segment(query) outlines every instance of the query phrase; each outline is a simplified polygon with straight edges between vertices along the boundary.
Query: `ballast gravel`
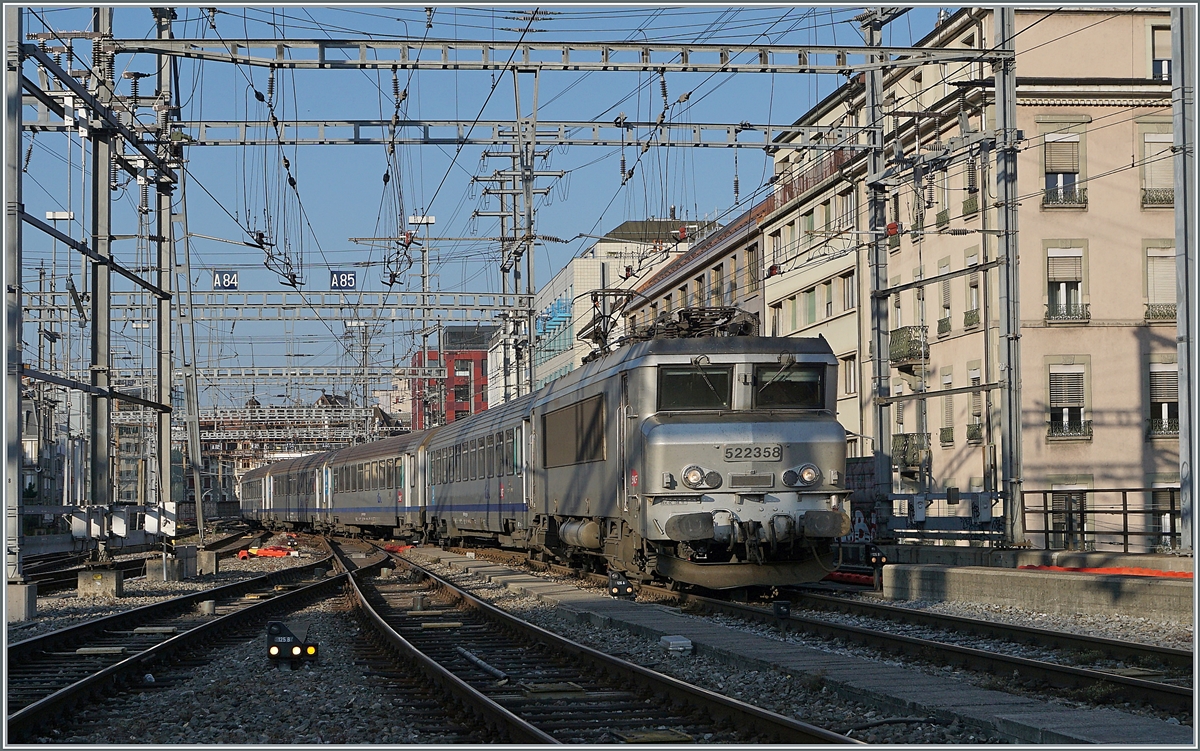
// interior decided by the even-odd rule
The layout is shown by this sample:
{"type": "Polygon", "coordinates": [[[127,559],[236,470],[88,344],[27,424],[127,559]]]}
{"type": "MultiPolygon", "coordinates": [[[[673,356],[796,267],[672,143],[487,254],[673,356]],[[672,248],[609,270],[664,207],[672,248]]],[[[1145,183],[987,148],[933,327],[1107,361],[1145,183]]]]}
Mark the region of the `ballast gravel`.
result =
{"type": "Polygon", "coordinates": [[[303,744],[410,744],[463,742],[464,738],[434,718],[423,717],[406,706],[405,698],[385,690],[386,679],[368,675],[358,639],[358,626],[345,597],[337,596],[291,614],[286,620],[310,623],[310,637],[320,643],[320,661],[297,670],[274,666],[266,657],[264,635],[221,649],[213,661],[195,667],[176,667],[145,676],[133,692],[122,692],[103,703],[89,707],[65,727],[35,739],[41,743],[100,744],[261,744],[273,746],[303,744]]]}
{"type": "MultiPolygon", "coordinates": [[[[39,596],[37,602],[37,616],[36,620],[7,623],[7,638],[9,643],[21,641],[92,619],[111,615],[187,594],[235,583],[289,568],[305,565],[327,555],[319,549],[301,544],[296,548],[301,557],[258,558],[254,556],[244,560],[230,558],[219,560],[218,573],[177,582],[149,581],[144,576],[123,580],[123,597],[79,597],[73,589],[39,596]]],[[[266,544],[273,545],[286,544],[286,537],[278,535],[266,544]]],[[[140,557],[136,554],[118,557],[118,559],[140,557]]]]}
{"type": "MultiPolygon", "coordinates": [[[[791,674],[773,670],[739,669],[699,654],[670,654],[655,640],[616,629],[607,629],[564,621],[553,606],[456,568],[419,559],[420,564],[459,586],[503,609],[548,630],[606,653],[682,680],[781,714],[870,743],[943,744],[1006,743],[999,735],[957,723],[945,724],[925,718],[911,718],[884,714],[867,705],[838,696],[817,677],[791,674]]],[[[564,584],[580,586],[580,581],[545,575],[564,584]]]]}

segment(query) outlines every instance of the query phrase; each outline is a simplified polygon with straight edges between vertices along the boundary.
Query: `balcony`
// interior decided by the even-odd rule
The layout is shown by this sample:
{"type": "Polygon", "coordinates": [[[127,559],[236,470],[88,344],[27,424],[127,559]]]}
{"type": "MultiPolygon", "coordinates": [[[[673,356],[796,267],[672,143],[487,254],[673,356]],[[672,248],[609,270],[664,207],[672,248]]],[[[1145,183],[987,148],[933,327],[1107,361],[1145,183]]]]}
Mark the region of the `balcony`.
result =
{"type": "Polygon", "coordinates": [[[1176,320],[1176,304],[1172,303],[1152,303],[1146,305],[1145,320],[1150,321],[1172,321],[1176,320]]]}
{"type": "Polygon", "coordinates": [[[1142,207],[1173,207],[1174,201],[1174,192],[1173,188],[1142,188],[1142,207]]]}
{"type": "Polygon", "coordinates": [[[913,220],[910,229],[910,236],[913,241],[918,240],[919,236],[923,234],[924,220],[923,216],[913,220]]]}
{"type": "Polygon", "coordinates": [[[946,317],[938,320],[938,324],[937,333],[939,337],[943,337],[949,334],[952,328],[951,323],[951,317],[946,317]]]}
{"type": "Polygon", "coordinates": [[[978,326],[980,323],[980,311],[977,307],[976,309],[968,310],[964,312],[964,328],[972,328],[978,326]]]}
{"type": "Polygon", "coordinates": [[[939,231],[949,226],[950,222],[950,213],[949,209],[940,210],[936,215],[936,226],[939,231]]]}
{"type": "Polygon", "coordinates": [[[889,342],[889,359],[894,365],[927,359],[929,355],[926,326],[906,326],[891,331],[889,342]]]}
{"type": "Polygon", "coordinates": [[[968,423],[966,434],[968,443],[973,444],[978,444],[983,442],[983,423],[968,423]]]}
{"type": "Polygon", "coordinates": [[[953,427],[944,427],[940,429],[939,439],[942,446],[954,445],[954,431],[953,427]]]}
{"type": "Polygon", "coordinates": [[[979,206],[978,193],[971,195],[962,202],[962,213],[964,217],[970,216],[978,212],[979,206]]]}
{"type": "Polygon", "coordinates": [[[1087,187],[1071,187],[1069,188],[1050,189],[1043,192],[1042,207],[1087,208],[1087,187]]]}
{"type": "Polygon", "coordinates": [[[1063,304],[1047,304],[1046,322],[1085,322],[1090,320],[1090,304],[1076,303],[1063,304]]]}
{"type": "Polygon", "coordinates": [[[1178,418],[1169,418],[1167,419],[1152,419],[1148,420],[1147,432],[1149,437],[1174,436],[1179,436],[1179,422],[1178,418]]]}
{"type": "Polygon", "coordinates": [[[893,250],[900,248],[900,237],[897,233],[897,235],[892,235],[887,238],[887,242],[888,248],[893,250]]]}
{"type": "Polygon", "coordinates": [[[1091,420],[1075,422],[1058,422],[1052,421],[1048,423],[1047,438],[1053,440],[1091,440],[1093,433],[1091,420]]]}
{"type": "Polygon", "coordinates": [[[899,468],[920,466],[923,455],[929,448],[930,440],[930,433],[903,433],[891,435],[891,447],[892,463],[899,468]]]}

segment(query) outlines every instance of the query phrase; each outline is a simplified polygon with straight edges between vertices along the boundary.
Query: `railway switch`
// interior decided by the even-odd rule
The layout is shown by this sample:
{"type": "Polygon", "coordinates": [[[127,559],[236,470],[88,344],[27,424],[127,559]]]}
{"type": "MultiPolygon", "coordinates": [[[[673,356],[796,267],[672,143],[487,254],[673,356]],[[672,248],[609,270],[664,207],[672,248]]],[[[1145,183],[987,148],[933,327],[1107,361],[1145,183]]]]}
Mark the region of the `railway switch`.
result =
{"type": "Polygon", "coordinates": [[[319,645],[309,640],[309,624],[288,624],[281,621],[270,621],[267,625],[267,645],[268,657],[273,660],[314,661],[319,658],[319,645]]]}
{"type": "Polygon", "coordinates": [[[632,585],[629,581],[621,572],[615,571],[610,571],[608,577],[608,590],[610,595],[614,598],[633,598],[636,596],[632,585]]]}

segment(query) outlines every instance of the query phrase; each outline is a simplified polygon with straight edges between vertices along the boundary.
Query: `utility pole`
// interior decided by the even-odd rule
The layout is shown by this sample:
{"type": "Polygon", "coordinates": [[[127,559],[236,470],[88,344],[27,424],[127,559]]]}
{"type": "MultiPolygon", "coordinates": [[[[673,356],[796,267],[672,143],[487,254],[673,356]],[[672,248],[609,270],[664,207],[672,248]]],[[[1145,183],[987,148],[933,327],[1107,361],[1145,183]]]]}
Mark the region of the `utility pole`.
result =
{"type": "Polygon", "coordinates": [[[1171,9],[1172,49],[1171,67],[1174,162],[1174,197],[1176,234],[1177,330],[1179,441],[1181,525],[1180,549],[1189,553],[1194,550],[1193,534],[1194,472],[1196,443],[1191,408],[1195,379],[1192,311],[1194,307],[1192,295],[1195,290],[1196,197],[1194,156],[1195,142],[1195,72],[1196,58],[1195,35],[1196,9],[1191,5],[1171,9]]]}
{"type": "MultiPolygon", "coordinates": [[[[1017,130],[1015,57],[1008,57],[994,63],[996,128],[996,189],[998,200],[998,218],[999,304],[1001,312],[999,327],[999,379],[1001,386],[1001,485],[1004,500],[1005,540],[1009,545],[1025,543],[1022,488],[1022,443],[1019,277],[1018,239],[1017,130]]],[[[997,6],[992,10],[995,29],[995,49],[1015,53],[1015,10],[1011,7],[997,6]]]]}
{"type": "MultiPolygon", "coordinates": [[[[885,502],[889,511],[892,488],[892,469],[890,439],[890,409],[884,399],[890,396],[890,361],[888,355],[888,298],[873,293],[888,288],[887,264],[888,256],[886,229],[886,186],[882,180],[885,164],[881,99],[883,86],[883,69],[875,66],[865,73],[865,111],[871,148],[868,153],[868,227],[871,238],[869,266],[871,270],[871,326],[872,358],[875,498],[885,502]]],[[[883,8],[870,10],[861,25],[867,47],[880,47],[882,38],[883,8]]],[[[874,54],[871,62],[881,62],[887,59],[887,54],[874,54]]]]}
{"type": "MultiPolygon", "coordinates": [[[[22,118],[21,45],[23,41],[23,10],[16,5],[5,7],[6,57],[5,86],[6,98],[6,126],[4,191],[6,199],[6,218],[4,260],[6,307],[5,336],[7,368],[5,375],[5,421],[6,477],[4,493],[6,512],[6,569],[9,592],[14,592],[12,587],[25,587],[20,553],[22,522],[24,514],[21,445],[21,348],[22,314],[21,283],[22,214],[24,210],[21,192],[22,118]]],[[[19,616],[24,619],[29,616],[29,608],[24,608],[25,613],[13,613],[10,599],[10,617],[19,616]]],[[[31,596],[36,608],[36,587],[31,595],[24,589],[27,601],[31,596]]]]}
{"type": "MultiPolygon", "coordinates": [[[[88,505],[108,506],[111,501],[112,487],[111,456],[110,341],[110,303],[111,216],[110,177],[113,145],[111,132],[101,126],[91,133],[92,156],[90,190],[92,248],[100,260],[93,264],[91,291],[92,334],[91,343],[90,383],[94,390],[89,395],[91,422],[90,426],[91,484],[88,505]]],[[[99,35],[93,46],[92,76],[96,85],[96,99],[101,106],[109,107],[113,96],[112,64],[111,57],[100,52],[104,39],[112,36],[112,8],[98,7],[93,10],[93,32],[99,35]]]]}

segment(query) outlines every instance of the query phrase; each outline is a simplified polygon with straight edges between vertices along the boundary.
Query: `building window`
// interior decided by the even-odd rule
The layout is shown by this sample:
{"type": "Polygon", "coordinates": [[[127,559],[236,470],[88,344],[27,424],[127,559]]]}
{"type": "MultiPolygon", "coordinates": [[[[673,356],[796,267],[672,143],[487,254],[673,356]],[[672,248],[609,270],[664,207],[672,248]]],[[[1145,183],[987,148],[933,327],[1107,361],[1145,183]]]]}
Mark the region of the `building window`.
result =
{"type": "Polygon", "coordinates": [[[1046,133],[1044,139],[1045,193],[1043,199],[1043,206],[1067,205],[1071,206],[1086,205],[1086,193],[1084,188],[1078,184],[1080,169],[1080,135],[1075,133],[1046,133]]]}
{"type": "MultiPolygon", "coordinates": [[[[970,326],[979,325],[980,293],[980,271],[972,270],[967,277],[967,308],[964,317],[964,326],[970,326]]],[[[978,266],[978,257],[973,255],[967,258],[967,267],[978,266]]]]}
{"type": "MultiPolygon", "coordinates": [[[[944,280],[939,284],[940,290],[940,304],[941,312],[938,327],[938,334],[943,335],[948,334],[951,329],[951,284],[949,280],[944,280]]],[[[939,274],[944,275],[950,273],[950,267],[947,263],[939,268],[939,274]]]]}
{"type": "Polygon", "coordinates": [[[458,402],[470,402],[470,386],[467,384],[462,384],[454,386],[454,399],[458,402]]]}
{"type": "Polygon", "coordinates": [[[693,296],[697,307],[702,307],[706,304],[705,285],[705,279],[703,275],[696,277],[693,281],[693,296]]]}
{"type": "Polygon", "coordinates": [[[896,329],[902,327],[902,320],[901,295],[897,292],[892,296],[893,312],[893,320],[891,328],[896,329]]]}
{"type": "Polygon", "coordinates": [[[811,241],[815,232],[815,211],[811,210],[801,215],[801,222],[802,242],[807,242],[811,241]]]}
{"type": "Polygon", "coordinates": [[[663,299],[663,307],[664,313],[670,313],[672,310],[672,294],[666,294],[663,299]]]}
{"type": "Polygon", "coordinates": [[[1146,320],[1174,320],[1176,312],[1176,261],[1174,248],[1147,247],[1147,303],[1146,320]]]}
{"type": "Polygon", "coordinates": [[[1091,420],[1085,420],[1085,372],[1083,366],[1052,366],[1049,376],[1050,395],[1048,421],[1049,419],[1049,437],[1091,438],[1091,420]]]}
{"type": "Polygon", "coordinates": [[[759,255],[759,249],[757,245],[752,245],[746,252],[746,277],[748,290],[752,292],[759,290],[760,277],[762,273],[759,255]]]}
{"type": "Polygon", "coordinates": [[[686,285],[680,287],[678,291],[679,293],[679,299],[681,308],[686,308],[690,306],[690,301],[686,285]]]}
{"type": "Polygon", "coordinates": [[[777,231],[770,234],[770,247],[772,262],[774,264],[780,264],[782,259],[781,256],[782,242],[781,233],[777,231]]]}
{"type": "Polygon", "coordinates": [[[1057,485],[1052,485],[1051,504],[1052,503],[1050,549],[1081,549],[1086,525],[1086,487],[1078,485],[1057,485]]]}
{"type": "Polygon", "coordinates": [[[856,357],[852,355],[841,359],[841,364],[843,389],[843,393],[849,395],[857,393],[857,380],[856,357]]]}
{"type": "Polygon", "coordinates": [[[1172,55],[1171,27],[1152,27],[1152,67],[1151,74],[1154,79],[1159,80],[1170,81],[1170,70],[1172,55]]]}
{"type": "Polygon", "coordinates": [[[711,271],[711,289],[710,291],[712,303],[716,305],[729,304],[724,298],[725,288],[724,265],[718,265],[711,271]]]}
{"type": "Polygon", "coordinates": [[[1169,133],[1144,133],[1143,138],[1143,180],[1142,207],[1166,206],[1173,206],[1174,171],[1173,144],[1173,135],[1169,133]]]}
{"type": "Polygon", "coordinates": [[[799,328],[798,315],[799,305],[798,305],[796,296],[788,298],[789,317],[790,325],[789,331],[794,331],[799,328]]]}
{"type": "Polygon", "coordinates": [[[736,255],[731,255],[729,259],[730,265],[730,270],[728,290],[728,304],[733,304],[737,301],[738,281],[738,272],[737,259],[736,255]]]}
{"type": "Polygon", "coordinates": [[[822,285],[823,289],[823,299],[825,306],[825,318],[832,317],[834,312],[833,305],[833,282],[831,280],[826,282],[822,285]]]}
{"type": "Polygon", "coordinates": [[[454,375],[460,377],[469,377],[471,374],[471,360],[456,360],[454,364],[454,375]]]}
{"type": "MultiPolygon", "coordinates": [[[[968,423],[967,436],[968,442],[979,443],[983,440],[982,424],[983,406],[983,395],[981,391],[973,391],[970,396],[970,407],[971,415],[968,423]]],[[[973,369],[968,372],[972,388],[981,386],[981,370],[973,369]]]]}
{"type": "Polygon", "coordinates": [[[781,336],[782,318],[782,303],[777,303],[770,306],[770,314],[771,336],[781,336]]]}
{"type": "Polygon", "coordinates": [[[1081,292],[1083,273],[1082,260],[1082,248],[1049,248],[1048,253],[1048,301],[1047,320],[1087,320],[1087,306],[1082,305],[1081,292]]]}
{"type": "Polygon", "coordinates": [[[1171,535],[1172,527],[1178,532],[1179,522],[1172,524],[1172,517],[1180,511],[1181,501],[1179,488],[1172,484],[1155,482],[1152,486],[1149,513],[1146,522],[1146,532],[1161,534],[1160,538],[1146,537],[1146,546],[1152,550],[1157,546],[1168,548],[1175,547],[1171,535]]]}
{"type": "Polygon", "coordinates": [[[1178,366],[1174,364],[1161,364],[1155,363],[1150,366],[1149,380],[1150,392],[1150,416],[1148,433],[1152,436],[1159,435],[1177,436],[1179,432],[1178,407],[1178,366]]]}
{"type": "Polygon", "coordinates": [[[856,307],[857,292],[856,283],[856,277],[854,271],[841,277],[843,302],[843,310],[850,310],[856,307]]]}
{"type": "Polygon", "coordinates": [[[811,324],[817,322],[817,290],[813,288],[802,293],[803,306],[804,310],[804,321],[805,325],[811,324]]]}
{"type": "MultiPolygon", "coordinates": [[[[953,434],[954,414],[953,395],[946,395],[942,397],[943,408],[942,425],[940,436],[940,444],[947,445],[953,444],[954,440],[953,434]]],[[[942,379],[943,389],[952,389],[952,374],[943,374],[942,379]]]]}

